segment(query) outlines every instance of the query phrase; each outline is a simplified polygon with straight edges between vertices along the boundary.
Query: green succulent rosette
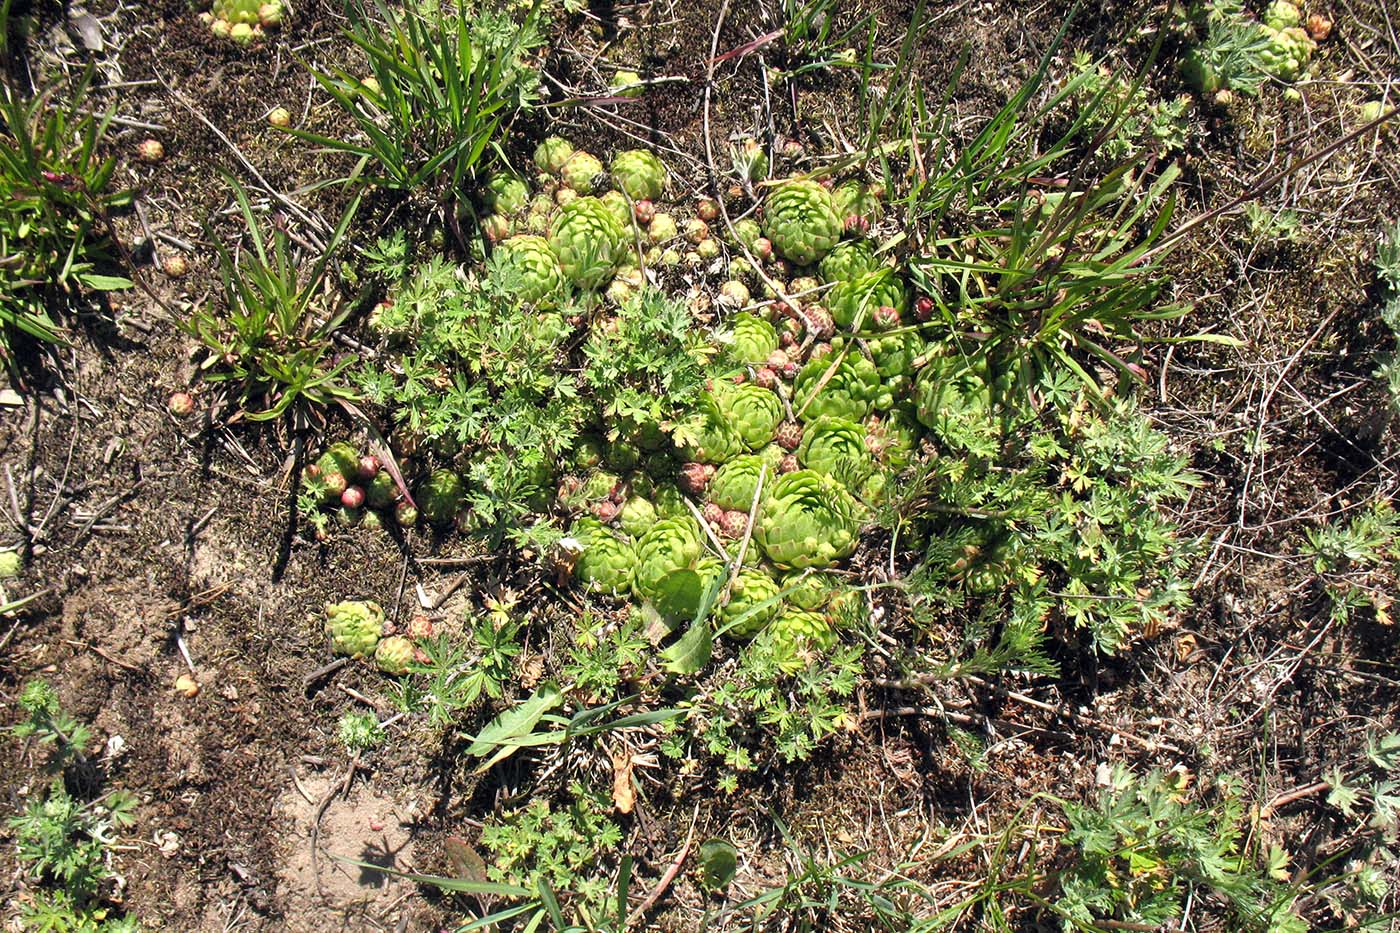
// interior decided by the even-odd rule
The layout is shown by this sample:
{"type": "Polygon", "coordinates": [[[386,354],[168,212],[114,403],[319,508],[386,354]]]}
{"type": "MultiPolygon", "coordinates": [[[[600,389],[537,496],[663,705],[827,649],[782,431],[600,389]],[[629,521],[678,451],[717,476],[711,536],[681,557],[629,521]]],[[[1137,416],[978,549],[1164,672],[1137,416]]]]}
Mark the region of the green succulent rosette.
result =
{"type": "Polygon", "coordinates": [[[637,556],[633,546],[593,519],[579,519],[570,530],[570,534],[579,542],[581,549],[574,566],[575,576],[588,590],[616,594],[630,593],[637,564],[637,556]]]}
{"type": "Polygon", "coordinates": [[[866,430],[863,424],[836,417],[824,416],[807,423],[801,442],[796,452],[798,460],[803,467],[857,486],[874,470],[874,463],[866,445],[866,430]]]}
{"type": "Polygon", "coordinates": [[[576,517],[568,529],[568,536],[581,544],[594,534],[609,533],[607,526],[591,515],[586,514],[576,517]]]}
{"type": "Polygon", "coordinates": [[[609,467],[620,472],[627,472],[636,468],[640,462],[641,452],[637,444],[627,438],[619,438],[608,443],[605,456],[605,460],[609,467]]]}
{"type": "Polygon", "coordinates": [[[245,23],[250,25],[259,22],[258,11],[260,0],[214,0],[211,6],[211,12],[216,19],[223,20],[231,24],[245,23]]]}
{"type": "Polygon", "coordinates": [[[355,447],[346,442],[337,442],[326,449],[316,463],[323,477],[337,474],[348,482],[354,482],[357,474],[359,454],[355,447]]]}
{"type": "Polygon", "coordinates": [[[374,659],[377,667],[385,673],[396,675],[405,674],[415,659],[415,651],[413,643],[407,638],[400,636],[389,636],[380,640],[374,652],[374,659]]]}
{"type": "Polygon", "coordinates": [[[882,267],[854,278],[840,281],[832,288],[827,297],[827,306],[837,326],[848,329],[860,318],[862,330],[868,330],[871,317],[877,308],[884,306],[894,307],[903,315],[908,309],[908,297],[904,284],[892,268],[882,267]]]}
{"type": "Polygon", "coordinates": [[[372,480],[365,485],[366,504],[373,509],[384,509],[393,506],[399,495],[397,484],[387,470],[381,470],[372,480]]]}
{"type": "Polygon", "coordinates": [[[717,389],[715,394],[723,417],[749,450],[758,450],[772,441],[775,429],[783,419],[784,413],[781,400],[774,392],[751,383],[744,383],[736,386],[731,384],[722,389],[717,389]]]}
{"type": "Polygon", "coordinates": [[[673,483],[659,483],[652,494],[652,501],[659,519],[681,518],[690,516],[684,497],[677,486],[673,483]]]}
{"type": "Polygon", "coordinates": [[[879,374],[887,381],[912,375],[914,364],[927,346],[916,330],[902,328],[894,332],[874,334],[866,337],[866,347],[879,374]]]}
{"type": "Polygon", "coordinates": [[[750,640],[782,613],[784,607],[779,584],[766,572],[757,568],[741,567],[736,573],[731,584],[729,600],[718,612],[718,626],[726,635],[739,640],[750,640]]]}
{"type": "MultiPolygon", "coordinates": [[[[751,540],[744,552],[741,566],[747,568],[758,568],[762,566],[764,560],[761,550],[751,540]]],[[[733,563],[739,556],[739,552],[742,541],[738,539],[726,539],[724,543],[726,563],[733,563]]]]}
{"type": "Polygon", "coordinates": [[[656,489],[656,480],[646,471],[637,471],[630,474],[626,479],[628,491],[631,496],[638,497],[649,500],[654,496],[656,489]]]}
{"type": "Polygon", "coordinates": [[[1184,80],[1199,92],[1205,94],[1213,94],[1222,89],[1224,81],[1218,70],[1207,59],[1205,52],[1200,47],[1193,47],[1187,51],[1186,55],[1180,60],[1179,69],[1184,80]]]}
{"type": "Polygon", "coordinates": [[[524,208],[530,199],[529,189],[523,180],[512,174],[498,171],[489,178],[485,187],[484,198],[488,210],[507,215],[514,214],[524,208]]]}
{"type": "Polygon", "coordinates": [[[643,79],[638,72],[623,69],[615,72],[608,90],[615,95],[630,98],[637,98],[642,96],[645,90],[644,86],[633,86],[642,84],[643,79]]]}
{"type": "Polygon", "coordinates": [[[824,416],[837,417],[853,421],[862,421],[876,408],[888,408],[892,402],[873,363],[855,350],[843,353],[839,351],[813,356],[800,370],[794,384],[793,410],[802,421],[809,422],[824,416]]]}
{"type": "Polygon", "coordinates": [[[686,570],[692,570],[700,559],[702,550],[700,529],[694,519],[687,516],[661,519],[636,543],[636,563],[632,589],[637,597],[655,604],[666,601],[669,597],[667,578],[686,570]]]}
{"type": "Polygon", "coordinates": [[[759,450],[756,455],[768,466],[768,473],[769,477],[776,476],[783,461],[789,453],[777,444],[769,444],[759,450]]]}
{"type": "MultiPolygon", "coordinates": [[[[764,459],[757,455],[748,454],[735,457],[719,467],[706,492],[708,499],[727,511],[740,511],[748,513],[752,507],[760,473],[765,467],[764,459]]],[[[768,466],[765,484],[771,483],[776,473],[774,466],[768,466]]]]}
{"type": "Polygon", "coordinates": [[[647,230],[647,240],[654,245],[662,245],[672,240],[679,235],[679,228],[675,219],[670,213],[658,212],[653,218],[647,230]]]}
{"type": "Polygon", "coordinates": [[[1283,28],[1262,27],[1266,43],[1259,53],[1258,62],[1262,71],[1282,81],[1292,82],[1304,75],[1316,45],[1305,30],[1295,25],[1283,28]]]}
{"type": "Polygon", "coordinates": [[[574,153],[574,147],[568,141],[556,136],[550,136],[539,143],[533,154],[533,161],[539,171],[557,175],[574,153]]]}
{"type": "Polygon", "coordinates": [[[741,218],[733,223],[733,233],[735,242],[752,252],[758,239],[762,238],[763,232],[757,221],[751,218],[741,218]]]}
{"type": "Polygon", "coordinates": [[[992,411],[991,394],[987,383],[979,370],[959,356],[947,356],[932,360],[919,371],[914,388],[917,419],[940,441],[948,448],[986,456],[992,455],[996,450],[997,427],[992,411]]]}
{"type": "Polygon", "coordinates": [[[639,495],[633,495],[623,505],[618,514],[618,525],[624,533],[635,540],[643,536],[658,520],[657,509],[651,501],[639,495]]]}
{"type": "Polygon", "coordinates": [[[372,655],[382,635],[385,618],[382,608],[374,601],[350,600],[326,605],[324,627],[334,653],[354,657],[366,657],[372,655]]]}
{"type": "Polygon", "coordinates": [[[720,401],[713,392],[705,392],[700,397],[682,436],[677,438],[677,449],[691,461],[703,463],[721,464],[745,451],[745,442],[725,413],[720,401]]]}
{"type": "Polygon", "coordinates": [[[625,231],[605,205],[595,197],[578,197],[564,206],[553,223],[548,241],[565,276],[581,288],[595,289],[608,282],[625,254],[625,231]]]}
{"type": "Polygon", "coordinates": [[[560,169],[560,177],[564,185],[581,195],[591,195],[598,187],[598,182],[604,171],[602,163],[592,154],[580,150],[574,152],[560,169]]]}
{"type": "Polygon", "coordinates": [[[595,469],[601,465],[606,454],[607,445],[605,439],[593,434],[581,435],[574,445],[572,452],[572,466],[579,471],[586,471],[595,469]]]}
{"type": "Polygon", "coordinates": [[[215,0],[211,5],[211,31],[244,42],[249,41],[257,32],[254,27],[275,27],[283,21],[284,6],[281,0],[215,0]]]}
{"type": "Polygon", "coordinates": [[[436,470],[419,487],[415,498],[420,515],[431,524],[440,527],[445,527],[453,522],[462,504],[465,488],[460,476],[452,470],[443,468],[436,470]]]}
{"type": "Polygon", "coordinates": [[[1262,18],[1265,25],[1276,30],[1281,30],[1302,25],[1302,12],[1298,5],[1290,0],[1274,0],[1264,11],[1262,18]]]}
{"type": "Polygon", "coordinates": [[[855,180],[849,180],[837,186],[832,192],[832,201],[838,215],[843,221],[849,217],[859,217],[867,219],[873,225],[883,217],[883,202],[873,194],[870,186],[855,180]]]}
{"type": "Polygon", "coordinates": [[[819,262],[818,270],[822,283],[827,284],[853,280],[879,269],[880,264],[875,254],[873,246],[869,240],[847,240],[839,243],[819,262]]]}
{"type": "Polygon", "coordinates": [[[644,415],[633,415],[618,420],[624,427],[624,434],[643,452],[655,452],[667,446],[670,440],[667,431],[655,416],[648,414],[644,415]]]}
{"type": "Polygon", "coordinates": [[[621,480],[618,474],[604,470],[594,470],[587,475],[578,490],[577,495],[582,507],[611,497],[621,480]]]}
{"type": "Polygon", "coordinates": [[[835,629],[827,618],[818,612],[789,608],[767,627],[766,634],[780,669],[787,673],[794,673],[804,668],[815,657],[828,651],[835,646],[837,638],[835,629]]]}
{"type": "Polygon", "coordinates": [[[540,236],[527,234],[510,237],[496,246],[497,261],[514,272],[518,278],[518,296],[527,303],[538,304],[558,294],[562,290],[564,278],[562,269],[548,240],[540,236]]]}
{"type": "Polygon", "coordinates": [[[556,465],[551,457],[526,457],[521,462],[517,473],[518,491],[530,509],[540,512],[547,510],[551,504],[557,484],[556,465]]]}
{"type": "Polygon", "coordinates": [[[764,500],[754,530],[754,538],[770,561],[782,569],[825,568],[850,555],[858,543],[861,508],[841,483],[816,471],[804,469],[779,476],[774,482],[764,500]]]}
{"type": "Polygon", "coordinates": [[[787,603],[799,610],[816,611],[826,607],[841,586],[839,580],[828,572],[794,571],[784,576],[780,582],[787,603]]]}
{"type": "Polygon", "coordinates": [[[612,178],[617,187],[632,200],[655,200],[661,197],[666,177],[666,169],[663,162],[652,152],[640,149],[620,151],[614,158],[611,166],[612,178]]]}
{"type": "Polygon", "coordinates": [[[747,312],[740,312],[732,318],[732,339],[729,346],[729,355],[737,364],[763,364],[779,345],[779,338],[776,330],[768,320],[747,312]]]}
{"type": "Polygon", "coordinates": [[[706,593],[724,573],[724,564],[713,558],[701,557],[694,567],[680,570],[666,578],[660,588],[660,594],[650,602],[663,618],[674,623],[692,621],[698,614],[706,593]]]}
{"type": "Polygon", "coordinates": [[[618,191],[607,191],[599,196],[599,201],[607,208],[624,232],[631,227],[633,217],[632,210],[623,194],[618,191]]]}
{"type": "Polygon", "coordinates": [[[807,265],[818,261],[830,251],[841,238],[843,226],[832,202],[830,192],[817,182],[806,180],[791,180],[774,187],[764,206],[764,231],[776,250],[786,259],[799,265],[807,265]]]}

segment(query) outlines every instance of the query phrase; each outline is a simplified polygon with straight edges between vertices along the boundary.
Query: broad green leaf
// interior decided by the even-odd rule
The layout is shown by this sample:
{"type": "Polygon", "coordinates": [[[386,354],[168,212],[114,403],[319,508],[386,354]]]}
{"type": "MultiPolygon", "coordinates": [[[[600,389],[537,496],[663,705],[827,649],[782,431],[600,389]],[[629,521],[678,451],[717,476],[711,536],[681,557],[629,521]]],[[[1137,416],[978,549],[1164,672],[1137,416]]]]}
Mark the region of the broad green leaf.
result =
{"type": "Polygon", "coordinates": [[[694,624],[680,639],[661,653],[666,662],[665,667],[668,672],[683,675],[692,674],[702,669],[709,661],[712,653],[713,639],[710,626],[703,621],[694,624]]]}
{"type": "Polygon", "coordinates": [[[544,714],[562,704],[564,698],[555,684],[546,682],[530,698],[501,714],[481,730],[467,750],[467,754],[477,757],[493,756],[477,768],[478,773],[487,769],[515,752],[520,746],[520,740],[529,735],[544,714]]]}
{"type": "Polygon", "coordinates": [[[701,874],[701,884],[712,892],[724,889],[735,876],[737,869],[737,850],[731,843],[720,839],[710,839],[700,846],[698,857],[701,874]]]}
{"type": "Polygon", "coordinates": [[[660,583],[660,594],[654,602],[656,610],[664,617],[671,620],[687,621],[693,618],[700,607],[704,588],[704,580],[696,571],[689,569],[682,569],[669,574],[660,583]]]}
{"type": "Polygon", "coordinates": [[[76,277],[82,284],[90,288],[101,291],[109,291],[127,289],[133,287],[133,282],[125,277],[92,273],[79,273],[76,277]]]}

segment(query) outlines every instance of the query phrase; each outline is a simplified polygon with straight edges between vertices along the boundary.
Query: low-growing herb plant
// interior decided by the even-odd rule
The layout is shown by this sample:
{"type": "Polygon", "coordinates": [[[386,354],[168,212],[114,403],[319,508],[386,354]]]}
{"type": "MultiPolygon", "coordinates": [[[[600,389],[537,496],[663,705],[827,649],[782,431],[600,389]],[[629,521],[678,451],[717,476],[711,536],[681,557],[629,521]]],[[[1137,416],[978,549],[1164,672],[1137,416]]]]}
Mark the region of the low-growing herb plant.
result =
{"type": "Polygon", "coordinates": [[[358,755],[377,746],[383,742],[385,734],[377,717],[373,713],[348,711],[341,716],[337,726],[337,737],[343,746],[353,755],[358,755]]]}
{"type": "Polygon", "coordinates": [[[521,622],[507,610],[485,613],[472,623],[472,642],[466,643],[444,631],[421,643],[425,659],[410,665],[409,675],[396,682],[392,698],[396,708],[405,713],[426,715],[430,727],[441,730],[454,726],[481,697],[500,698],[514,671],[514,660],[521,650],[521,622]]]}
{"type": "MultiPolygon", "coordinates": [[[[1156,631],[1187,601],[1186,568],[1193,544],[1179,539],[1169,511],[1199,482],[1159,432],[1127,402],[1119,401],[1105,414],[1081,400],[1063,405],[1063,414],[1019,425],[1000,437],[995,459],[937,457],[909,488],[908,499],[894,502],[878,516],[893,528],[907,528],[928,542],[925,563],[909,580],[908,589],[916,619],[946,605],[968,606],[966,646],[971,653],[940,668],[945,674],[982,672],[1001,663],[1030,672],[1053,670],[1040,649],[1047,624],[1085,632],[1098,651],[1116,652],[1137,634],[1156,631]],[[926,534],[915,531],[907,516],[929,515],[926,534]],[[981,636],[999,629],[998,641],[988,645],[981,636]]],[[[1072,377],[1043,391],[1078,397],[1072,377]]],[[[957,444],[966,423],[950,421],[946,443],[957,444]]],[[[971,429],[979,440],[985,437],[985,425],[974,422],[971,429]]]]}
{"type": "Polygon", "coordinates": [[[1129,158],[1143,148],[1163,154],[1179,151],[1185,146],[1190,98],[1184,94],[1168,100],[1158,100],[1151,95],[1144,75],[1132,76],[1112,69],[1080,51],[1072,57],[1072,71],[1066,86],[1071,89],[1070,99],[1077,110],[1083,115],[1081,134],[1087,140],[1101,140],[1100,151],[1110,165],[1129,158]]]}
{"type": "Polygon", "coordinates": [[[1208,95],[1232,91],[1254,96],[1270,81],[1289,83],[1305,77],[1316,43],[1304,28],[1299,5],[1292,0],[1275,0],[1264,7],[1262,18],[1256,19],[1247,11],[1242,0],[1208,0],[1188,5],[1188,20],[1197,40],[1181,61],[1182,76],[1197,91],[1208,95]]]}
{"type": "Polygon", "coordinates": [[[322,253],[307,265],[293,252],[292,241],[279,219],[268,234],[241,183],[228,178],[250,241],[249,249],[236,253],[219,245],[223,307],[208,302],[197,309],[185,326],[209,351],[199,366],[205,381],[229,384],[238,410],[254,421],[274,420],[294,411],[302,418],[314,416],[317,409],[354,401],[359,395],[349,376],[357,356],[338,349],[334,337],[354,307],[329,279],[331,259],[345,237],[359,206],[359,197],[352,201],[322,253]]]}
{"type": "Polygon", "coordinates": [[[779,631],[766,631],[743,649],[735,671],[699,692],[686,728],[689,735],[674,732],[668,740],[672,755],[698,758],[702,755],[721,763],[718,788],[727,793],[735,793],[744,774],[766,763],[773,753],[784,763],[807,759],[822,741],[855,724],[850,702],[863,673],[862,650],[858,645],[843,645],[819,657],[815,652],[803,659],[779,631]]]}
{"type": "Polygon", "coordinates": [[[32,738],[51,749],[46,766],[52,770],[60,772],[71,763],[85,761],[83,750],[92,738],[91,730],[63,709],[57,693],[50,683],[39,678],[28,682],[21,690],[18,701],[27,718],[12,728],[13,735],[22,739],[32,738]]]}
{"type": "Polygon", "coordinates": [[[455,465],[465,481],[464,505],[471,518],[471,530],[494,542],[510,537],[542,554],[557,537],[533,517],[548,512],[561,466],[571,460],[585,432],[593,428],[618,449],[635,445],[641,431],[662,439],[675,410],[697,395],[704,381],[704,340],[683,303],[646,289],[624,301],[606,327],[594,327],[583,340],[578,357],[570,356],[580,334],[572,319],[584,312],[578,307],[533,308],[519,299],[521,272],[507,261],[493,260],[479,276],[468,276],[437,255],[416,266],[376,314],[374,324],[386,345],[403,351],[399,373],[366,365],[358,376],[368,400],[385,408],[417,446],[437,453],[442,462],[455,465]]]}
{"type": "MultiPolygon", "coordinates": [[[[12,341],[19,335],[47,342],[61,342],[64,333],[63,310],[79,305],[85,291],[101,292],[129,288],[133,282],[116,272],[120,265],[112,236],[111,213],[132,203],[132,192],[112,189],[117,159],[102,152],[114,111],[93,113],[89,92],[94,72],[89,68],[69,87],[51,86],[26,97],[12,81],[0,82],[0,353],[9,367],[14,364],[12,341]]],[[[0,6],[0,61],[9,65],[10,3],[0,6]]]]}
{"type": "Polygon", "coordinates": [[[876,879],[871,851],[833,852],[829,845],[821,847],[802,844],[783,821],[770,814],[773,824],[783,838],[788,870],[778,881],[741,900],[726,905],[717,913],[716,922],[723,929],[727,921],[736,921],[751,929],[766,929],[778,922],[783,928],[808,933],[843,927],[875,931],[909,931],[940,928],[939,918],[926,916],[930,893],[906,877],[904,865],[898,871],[882,872],[883,879],[876,879]]]}
{"type": "Polygon", "coordinates": [[[1237,781],[1221,779],[1214,789],[1215,803],[1201,803],[1191,797],[1183,772],[1153,772],[1141,777],[1116,764],[1096,803],[1088,806],[1067,802],[1062,804],[1069,827],[1064,841],[1075,849],[1075,861],[1059,878],[1059,893],[1053,905],[1066,932],[1091,928],[1105,920],[1155,926],[1173,922],[1182,916],[1185,903],[1209,893],[1226,900],[1242,929],[1266,930],[1270,933],[1302,933],[1309,925],[1289,909],[1292,899],[1287,888],[1271,880],[1251,849],[1245,834],[1245,808],[1237,781]]]}
{"type": "Polygon", "coordinates": [[[1368,608],[1383,622],[1390,622],[1391,586],[1396,559],[1400,559],[1400,518],[1387,500],[1371,503],[1343,520],[1339,519],[1307,531],[1307,539],[1301,549],[1302,555],[1311,559],[1334,621],[1346,623],[1358,609],[1368,608]]]}
{"type": "Polygon", "coordinates": [[[623,836],[620,828],[609,816],[613,805],[606,795],[577,782],[570,786],[568,804],[559,807],[545,800],[534,800],[520,809],[507,811],[490,818],[482,828],[481,845],[492,854],[486,873],[492,881],[514,885],[544,894],[556,901],[552,909],[540,905],[536,910],[543,914],[567,911],[568,921],[593,929],[613,912],[605,863],[612,861],[623,836]]]}
{"type": "Polygon", "coordinates": [[[35,885],[19,906],[25,930],[76,930],[100,933],[133,933],[140,928],[134,919],[125,918],[111,904],[120,880],[114,866],[116,833],[135,824],[136,797],[124,791],[114,789],[88,800],[75,795],[70,787],[90,785],[98,772],[83,752],[93,734],[64,710],[51,684],[35,679],[24,686],[18,701],[27,718],[10,731],[21,739],[35,739],[50,752],[44,766],[53,777],[46,790],[36,791],[18,815],[7,820],[15,840],[18,858],[35,885]]]}
{"type": "Polygon", "coordinates": [[[1281,241],[1288,242],[1297,241],[1303,233],[1301,220],[1296,211],[1289,209],[1271,209],[1253,200],[1245,206],[1244,215],[1252,238],[1261,242],[1281,241]]]}
{"type": "Polygon", "coordinates": [[[361,77],[336,66],[327,72],[311,69],[313,75],[358,130],[358,137],[338,140],[295,128],[289,132],[329,149],[359,157],[360,165],[352,175],[404,193],[426,189],[450,204],[454,219],[457,203],[476,180],[477,167],[518,112],[529,108],[538,95],[539,72],[532,56],[543,40],[539,32],[540,3],[532,4],[517,22],[509,12],[486,5],[425,0],[396,9],[378,0],[356,0],[348,5],[346,37],[367,57],[369,74],[361,77]]]}
{"type": "MultiPolygon", "coordinates": [[[[1374,263],[1380,295],[1379,317],[1396,339],[1400,343],[1400,219],[1381,234],[1374,263]]],[[[1389,352],[1380,356],[1379,365],[1375,375],[1384,381],[1389,391],[1393,407],[1400,408],[1400,364],[1395,353],[1389,352]]]]}

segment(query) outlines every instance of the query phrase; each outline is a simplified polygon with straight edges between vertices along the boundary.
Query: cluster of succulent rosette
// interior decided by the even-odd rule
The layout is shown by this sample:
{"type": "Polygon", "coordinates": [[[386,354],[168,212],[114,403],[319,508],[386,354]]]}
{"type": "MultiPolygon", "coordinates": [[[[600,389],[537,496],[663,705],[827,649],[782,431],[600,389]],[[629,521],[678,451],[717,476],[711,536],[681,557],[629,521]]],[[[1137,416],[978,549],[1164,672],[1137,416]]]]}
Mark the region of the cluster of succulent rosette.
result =
{"type": "Polygon", "coordinates": [[[390,515],[401,524],[412,525],[418,521],[417,510],[413,504],[403,499],[396,481],[377,456],[360,450],[346,442],[337,442],[326,449],[315,462],[306,467],[302,476],[302,494],[318,507],[333,511],[343,524],[352,525],[362,523],[377,524],[382,521],[381,514],[390,515]]]}
{"type": "MultiPolygon", "coordinates": [[[[581,296],[602,294],[619,304],[647,284],[641,269],[678,264],[691,252],[724,278],[717,303],[704,306],[695,324],[710,334],[711,377],[699,399],[658,424],[597,425],[539,485],[557,494],[538,506],[566,527],[564,559],[581,585],[596,595],[634,601],[678,629],[709,607],[716,630],[736,640],[763,636],[795,659],[832,646],[840,619],[853,603],[850,560],[887,483],[928,444],[956,450],[969,425],[991,416],[987,383],[953,346],[928,340],[925,327],[935,304],[912,293],[898,269],[878,252],[869,234],[882,221],[881,185],[798,176],[726,191],[728,221],[712,236],[721,203],[703,198],[684,230],[659,206],[666,189],[666,169],[656,155],[639,149],[620,152],[609,164],[552,136],[534,151],[537,193],[518,175],[498,173],[487,184],[484,229],[498,256],[515,270],[516,295],[525,309],[553,310],[581,296]]],[[[411,504],[386,477],[364,487],[364,501],[372,508],[395,508],[400,525],[423,522],[440,530],[472,528],[463,473],[404,463],[405,473],[419,473],[411,504]]],[[[338,470],[354,490],[362,461],[338,444],[308,472],[308,482],[323,483],[338,470]]],[[[607,327],[608,304],[583,300],[595,310],[578,326],[607,327]]],[[[767,172],[768,158],[751,152],[745,162],[749,182],[767,172]]],[[[325,496],[341,496],[342,508],[358,508],[336,481],[325,496]]]]}
{"type": "Polygon", "coordinates": [[[534,192],[522,176],[500,171],[488,180],[483,231],[501,258],[519,274],[521,299],[534,304],[551,305],[568,285],[585,292],[604,292],[609,299],[620,303],[642,286],[641,262],[657,265],[674,257],[662,248],[678,240],[680,231],[673,216],[657,212],[655,205],[665,189],[667,169],[659,157],[646,149],[620,151],[607,167],[595,156],[556,136],[541,141],[532,157],[537,174],[534,192]],[[639,254],[637,243],[645,244],[646,251],[639,254]]]}
{"type": "Polygon", "coordinates": [[[1262,26],[1266,44],[1261,54],[1261,66],[1266,73],[1280,80],[1290,82],[1298,80],[1306,71],[1317,43],[1304,24],[1304,16],[1299,6],[1291,0],[1274,0],[1265,11],[1262,26]]]}
{"type": "MultiPolygon", "coordinates": [[[[740,641],[763,635],[782,654],[798,660],[832,647],[852,599],[850,562],[872,505],[881,501],[886,478],[909,464],[925,437],[960,436],[962,417],[987,417],[987,386],[952,352],[926,341],[921,324],[932,313],[932,301],[916,299],[895,267],[882,259],[867,235],[882,221],[882,187],[859,180],[834,181],[797,176],[769,184],[756,210],[745,210],[745,189],[729,190],[732,235],[715,244],[728,260],[728,278],[719,287],[719,306],[731,311],[712,328],[715,365],[707,390],[697,403],[678,413],[663,443],[592,438],[582,445],[560,484],[555,511],[574,517],[568,529],[576,580],[592,593],[637,602],[676,628],[690,622],[709,604],[715,630],[740,641]]],[[[766,177],[768,157],[742,144],[736,151],[748,182],[766,177]]],[[[703,201],[691,228],[717,216],[718,203],[703,201]]],[[[626,190],[619,167],[614,159],[613,177],[626,190]]],[[[555,171],[567,163],[544,162],[555,171]]]]}
{"type": "Polygon", "coordinates": [[[408,672],[410,665],[428,661],[417,643],[432,636],[434,626],[426,616],[414,616],[401,632],[387,619],[381,607],[374,601],[348,600],[326,605],[319,619],[334,653],[356,659],[371,659],[380,670],[390,675],[400,675],[408,672]]]}
{"type": "MultiPolygon", "coordinates": [[[[1331,32],[1331,21],[1319,14],[1307,16],[1295,0],[1274,0],[1265,9],[1259,22],[1244,18],[1245,38],[1235,39],[1239,61],[1249,61],[1251,72],[1287,83],[1295,82],[1305,77],[1318,43],[1325,40],[1331,32]]],[[[1219,65],[1203,47],[1189,49],[1181,64],[1184,77],[1202,93],[1213,94],[1229,90],[1235,81],[1229,69],[1219,65]]],[[[1241,67],[1237,62],[1232,68],[1241,67]]]]}
{"type": "Polygon", "coordinates": [[[200,16],[215,36],[229,39],[241,45],[247,45],[268,31],[278,29],[283,22],[284,8],[281,0],[213,0],[211,8],[200,16]]]}

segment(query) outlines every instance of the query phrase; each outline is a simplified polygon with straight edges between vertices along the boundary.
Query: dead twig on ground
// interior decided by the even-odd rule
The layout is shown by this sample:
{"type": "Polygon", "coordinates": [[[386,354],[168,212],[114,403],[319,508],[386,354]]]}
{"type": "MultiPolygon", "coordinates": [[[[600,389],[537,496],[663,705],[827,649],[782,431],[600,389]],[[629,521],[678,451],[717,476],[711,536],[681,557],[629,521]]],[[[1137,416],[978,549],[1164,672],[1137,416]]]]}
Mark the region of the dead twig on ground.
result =
{"type": "Polygon", "coordinates": [[[142,668],[117,658],[94,644],[68,639],[64,639],[65,643],[74,647],[91,651],[95,654],[114,665],[131,672],[142,672],[142,668]]]}
{"type": "Polygon", "coordinates": [[[624,929],[640,921],[665,892],[678,874],[689,852],[693,840],[699,812],[699,804],[697,803],[692,817],[692,821],[686,837],[677,855],[647,897],[627,918],[624,929]]]}

